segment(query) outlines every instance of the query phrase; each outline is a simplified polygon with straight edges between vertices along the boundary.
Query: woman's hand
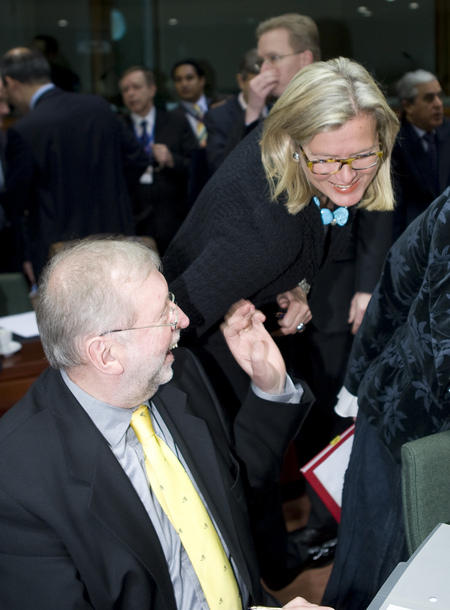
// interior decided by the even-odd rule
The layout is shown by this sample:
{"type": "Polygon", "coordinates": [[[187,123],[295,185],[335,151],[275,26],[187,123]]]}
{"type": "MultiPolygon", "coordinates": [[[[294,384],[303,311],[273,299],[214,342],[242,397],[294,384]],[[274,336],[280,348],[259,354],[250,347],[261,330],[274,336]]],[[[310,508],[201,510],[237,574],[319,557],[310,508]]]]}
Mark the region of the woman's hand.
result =
{"type": "Polygon", "coordinates": [[[372,295],[370,293],[356,292],[351,302],[349,314],[348,322],[352,324],[351,332],[354,336],[356,334],[361,324],[366,310],[369,302],[372,295]]]}
{"type": "Polygon", "coordinates": [[[277,336],[284,335],[293,334],[299,331],[297,327],[301,324],[305,325],[313,318],[307,302],[307,296],[303,289],[298,286],[289,291],[283,293],[277,296],[277,302],[281,310],[278,322],[281,330],[271,333],[277,336]]]}

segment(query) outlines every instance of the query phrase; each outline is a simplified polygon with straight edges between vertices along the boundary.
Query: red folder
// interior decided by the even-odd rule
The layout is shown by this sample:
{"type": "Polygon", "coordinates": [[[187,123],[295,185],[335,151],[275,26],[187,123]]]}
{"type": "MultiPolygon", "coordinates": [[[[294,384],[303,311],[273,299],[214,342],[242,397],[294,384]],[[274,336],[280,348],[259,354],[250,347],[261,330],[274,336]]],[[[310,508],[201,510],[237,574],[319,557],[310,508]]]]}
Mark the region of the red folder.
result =
{"type": "Polygon", "coordinates": [[[322,500],[338,523],[340,522],[342,494],[345,473],[347,468],[353,443],[354,425],[353,425],[345,431],[345,432],[333,439],[329,445],[300,470],[322,500]]]}

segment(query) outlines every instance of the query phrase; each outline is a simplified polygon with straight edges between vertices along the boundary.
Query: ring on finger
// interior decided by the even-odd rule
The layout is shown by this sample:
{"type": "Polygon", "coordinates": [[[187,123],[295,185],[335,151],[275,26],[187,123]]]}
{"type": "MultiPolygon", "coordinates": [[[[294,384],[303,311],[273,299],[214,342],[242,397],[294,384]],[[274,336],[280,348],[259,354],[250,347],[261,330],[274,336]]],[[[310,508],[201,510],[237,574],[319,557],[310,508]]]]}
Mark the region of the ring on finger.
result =
{"type": "Polygon", "coordinates": [[[305,329],[305,325],[302,321],[297,327],[297,332],[300,333],[304,331],[305,329]]]}

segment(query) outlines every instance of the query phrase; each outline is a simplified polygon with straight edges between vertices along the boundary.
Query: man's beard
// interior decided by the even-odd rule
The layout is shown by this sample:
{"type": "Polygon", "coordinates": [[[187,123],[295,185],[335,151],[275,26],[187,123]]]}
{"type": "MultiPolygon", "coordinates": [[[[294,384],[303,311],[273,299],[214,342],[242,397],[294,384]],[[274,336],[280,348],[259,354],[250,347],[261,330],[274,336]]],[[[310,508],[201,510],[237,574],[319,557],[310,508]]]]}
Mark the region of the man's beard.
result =
{"type": "MultiPolygon", "coordinates": [[[[172,365],[173,361],[166,363],[164,362],[168,352],[164,352],[157,362],[153,361],[149,365],[148,361],[137,352],[134,358],[134,362],[129,363],[129,372],[124,380],[123,395],[127,402],[134,405],[140,404],[153,396],[161,385],[165,384],[171,380],[173,375],[172,365]]],[[[169,349],[175,349],[179,336],[179,334],[174,337],[169,349]]]]}

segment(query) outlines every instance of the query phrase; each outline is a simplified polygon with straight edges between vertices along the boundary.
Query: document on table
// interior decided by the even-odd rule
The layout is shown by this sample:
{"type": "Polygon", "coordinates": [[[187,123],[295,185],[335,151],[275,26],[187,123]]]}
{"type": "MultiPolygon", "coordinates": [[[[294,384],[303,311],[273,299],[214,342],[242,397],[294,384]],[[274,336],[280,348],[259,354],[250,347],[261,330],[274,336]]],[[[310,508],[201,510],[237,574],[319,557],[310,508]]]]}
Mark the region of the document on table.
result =
{"type": "Polygon", "coordinates": [[[38,336],[39,332],[37,325],[35,312],[33,311],[1,317],[0,318],[0,328],[10,329],[15,334],[27,338],[38,336]]]}

